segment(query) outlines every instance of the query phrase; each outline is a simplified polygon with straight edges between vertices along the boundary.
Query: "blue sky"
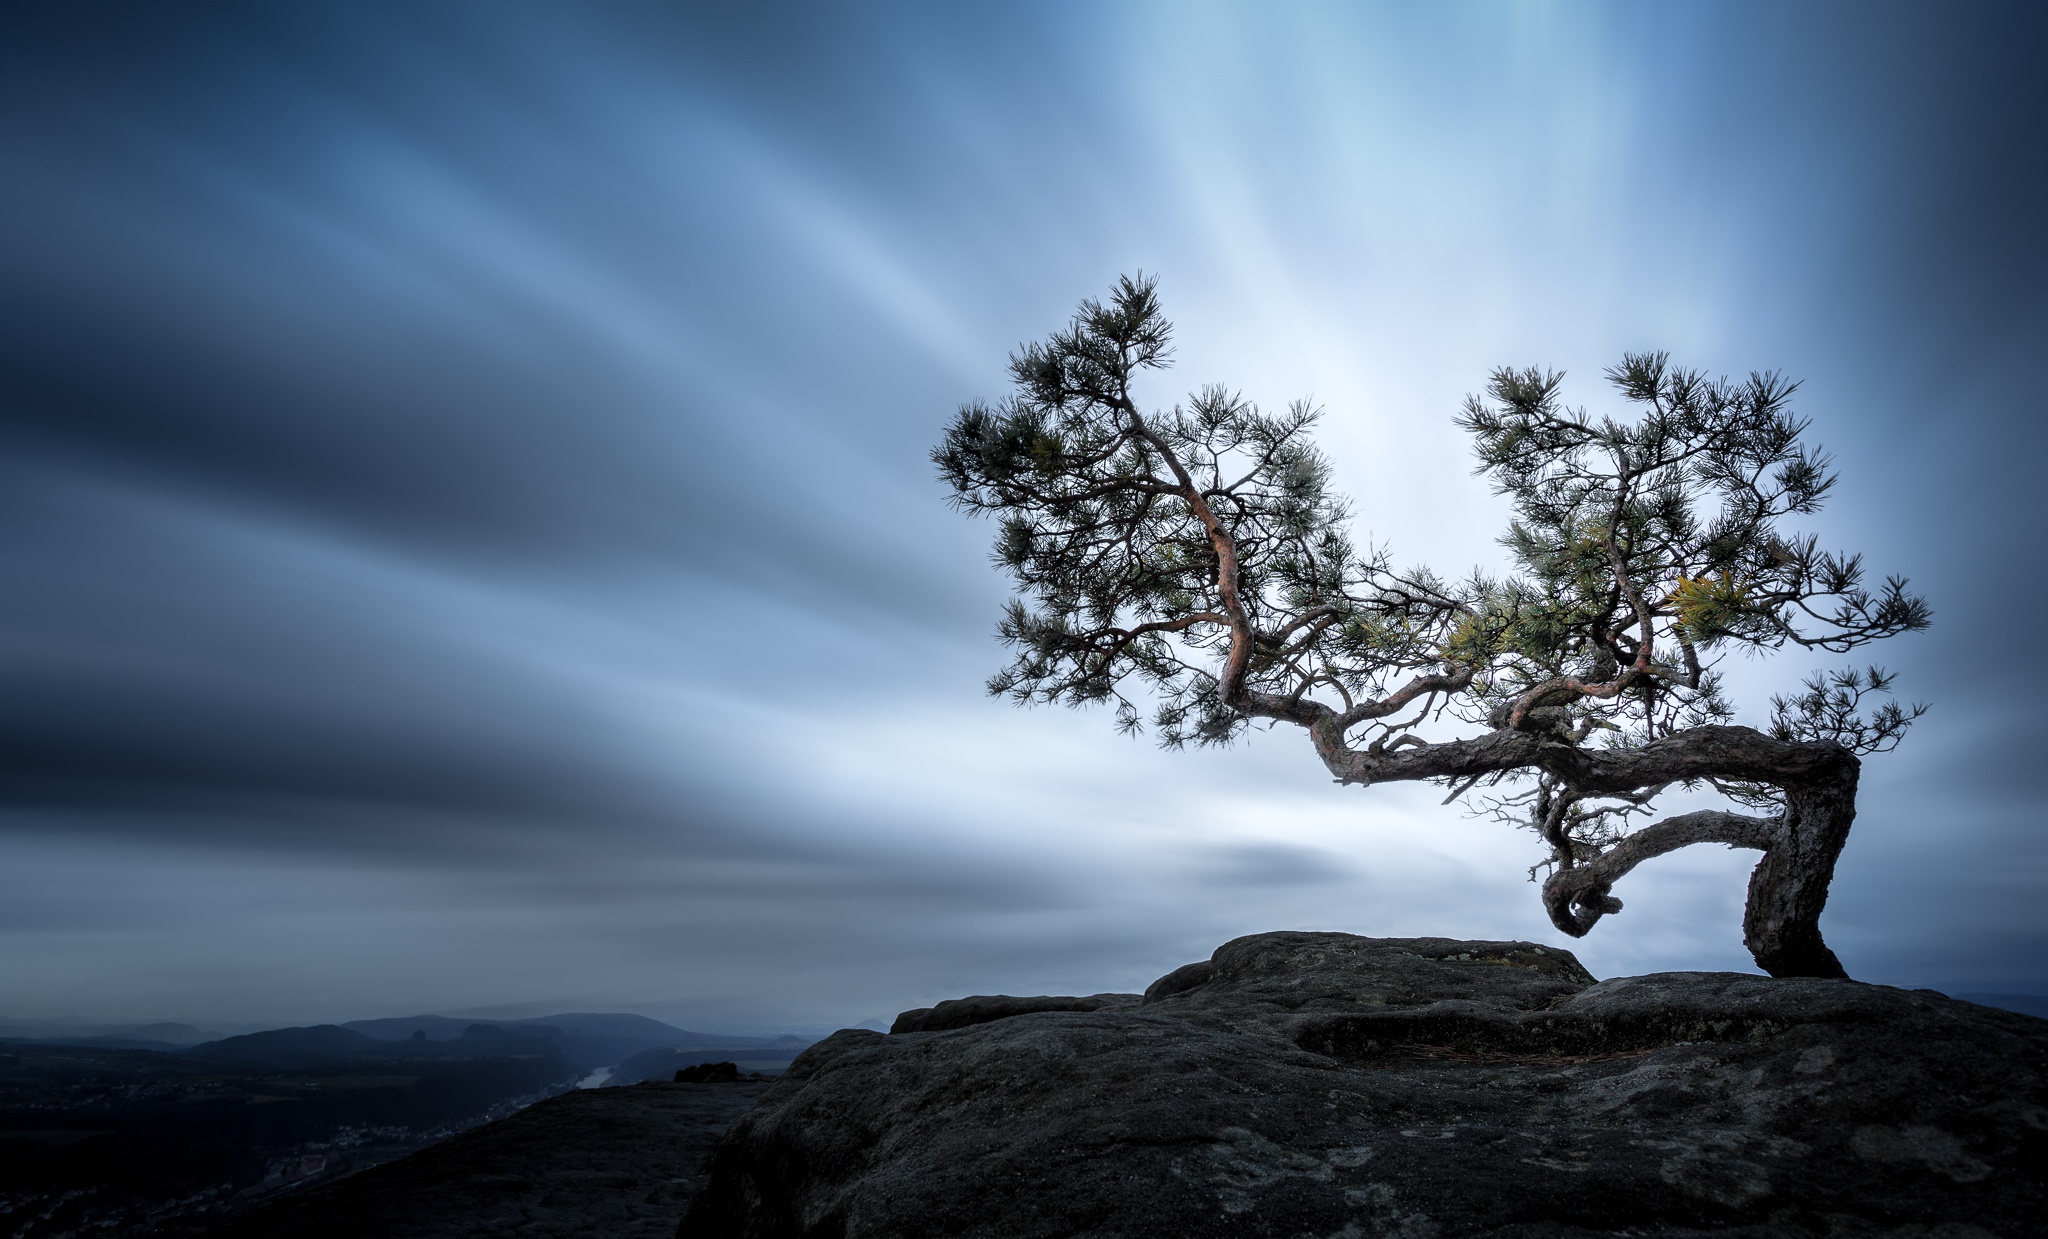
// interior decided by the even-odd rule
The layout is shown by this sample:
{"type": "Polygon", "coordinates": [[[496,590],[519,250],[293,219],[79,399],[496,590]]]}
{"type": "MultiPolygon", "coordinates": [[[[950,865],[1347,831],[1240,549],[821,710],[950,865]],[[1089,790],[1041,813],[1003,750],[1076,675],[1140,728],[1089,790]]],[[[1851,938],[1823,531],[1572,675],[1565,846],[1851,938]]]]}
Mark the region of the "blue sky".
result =
{"type": "MultiPolygon", "coordinates": [[[[198,10],[135,3],[21,13],[0,57],[0,548],[11,585],[0,598],[0,1014],[310,1022],[432,1009],[638,1009],[697,1026],[835,1026],[965,992],[1130,989],[1238,934],[1279,927],[1555,941],[1526,878],[1536,839],[1437,805],[1430,788],[1334,788],[1298,736],[1263,734],[1232,752],[1171,754],[1115,737],[1103,714],[1017,710],[982,696],[1004,584],[986,560],[991,529],[948,511],[925,455],[960,402],[1002,395],[1005,357],[1127,271],[1157,273],[1179,348],[1155,401],[1221,381],[1268,405],[1310,395],[1361,531],[1448,572],[1497,563],[1504,505],[1476,478],[1451,414],[1496,364],[1565,369],[1570,400],[1602,408],[1601,368],[1644,348],[1714,372],[1786,371],[1844,480],[1811,529],[1926,592],[1937,624],[1881,652],[1930,712],[1898,753],[1872,760],[1825,927],[1854,976],[1959,989],[2048,992],[2048,849],[2037,783],[2042,615],[2043,100],[2030,59],[2043,22],[2020,8],[1859,5],[217,5],[198,10]]],[[[1750,966],[1738,932],[1746,854],[1693,849],[1630,876],[1624,912],[1572,947],[1598,974],[1750,966]]],[[[1730,668],[1750,722],[1808,667],[1791,657],[1730,668]]]]}

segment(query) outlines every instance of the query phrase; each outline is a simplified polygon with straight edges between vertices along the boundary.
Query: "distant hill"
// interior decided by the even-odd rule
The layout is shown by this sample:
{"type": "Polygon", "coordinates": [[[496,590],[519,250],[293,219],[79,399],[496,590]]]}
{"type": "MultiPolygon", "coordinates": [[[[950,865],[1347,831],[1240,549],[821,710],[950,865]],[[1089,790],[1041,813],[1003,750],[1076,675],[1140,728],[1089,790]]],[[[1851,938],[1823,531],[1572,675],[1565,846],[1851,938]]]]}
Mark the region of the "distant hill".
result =
{"type": "Polygon", "coordinates": [[[452,1040],[460,1036],[466,1027],[479,1022],[503,1022],[459,1019],[440,1015],[420,1015],[411,1017],[358,1020],[346,1022],[339,1026],[379,1041],[396,1041],[412,1039],[416,1033],[423,1033],[428,1040],[452,1040]]]}
{"type": "Polygon", "coordinates": [[[0,1017],[0,1040],[77,1045],[102,1048],[127,1048],[161,1050],[176,1049],[207,1041],[211,1034],[189,1024],[170,1022],[139,1024],[111,1024],[72,1020],[17,1020],[0,1017]]]}
{"type": "Polygon", "coordinates": [[[21,1021],[0,1018],[0,1040],[181,1053],[199,1058],[292,1071],[339,1059],[384,1056],[416,1058],[552,1056],[579,1074],[624,1063],[651,1052],[673,1053],[680,1065],[738,1057],[756,1061],[789,1060],[810,1042],[800,1037],[751,1037],[690,1031],[639,1014],[572,1012],[520,1019],[482,1020],[427,1014],[265,1030],[209,1040],[201,1029],[185,1024],[92,1025],[70,1021],[21,1021]]]}
{"type": "Polygon", "coordinates": [[[1979,1005],[1995,1007],[2043,1018],[2048,1018],[2048,995],[2027,994],[1979,993],[1953,993],[1952,997],[1979,1005]]]}
{"type": "Polygon", "coordinates": [[[453,1039],[471,1024],[483,1023],[504,1026],[546,1025],[556,1027],[576,1039],[633,1042],[643,1047],[791,1043],[808,1044],[803,1038],[774,1038],[698,1032],[679,1028],[645,1016],[625,1013],[567,1013],[515,1019],[467,1019],[436,1014],[349,1021],[339,1025],[380,1040],[409,1039],[415,1031],[424,1031],[431,1040],[453,1039]]]}
{"type": "Polygon", "coordinates": [[[66,1036],[61,1037],[37,1039],[30,1043],[43,1045],[128,1050],[141,1050],[164,1053],[177,1053],[186,1048],[183,1044],[143,1038],[120,1036],[66,1036]]]}
{"type": "Polygon", "coordinates": [[[733,1041],[677,1028],[647,1017],[630,1014],[568,1013],[513,1022],[514,1027],[546,1027],[560,1029],[569,1039],[569,1056],[572,1064],[583,1070],[613,1066],[652,1049],[729,1044],[733,1041]]]}
{"type": "Polygon", "coordinates": [[[368,1055],[389,1058],[470,1058],[547,1056],[569,1060],[571,1039],[559,1029],[549,1026],[503,1026],[485,1023],[472,1023],[465,1027],[462,1035],[451,1040],[438,1040],[417,1036],[401,1041],[379,1043],[368,1055]]]}
{"type": "Polygon", "coordinates": [[[207,1042],[184,1051],[187,1056],[227,1062],[264,1065],[283,1070],[299,1070],[344,1059],[548,1058],[562,1060],[566,1066],[575,1066],[567,1034],[551,1026],[506,1027],[472,1022],[456,1038],[436,1040],[420,1034],[401,1040],[377,1040],[353,1029],[332,1025],[279,1029],[207,1042]]]}
{"type": "Polygon", "coordinates": [[[410,1043],[418,1033],[428,1042],[443,1044],[458,1041],[473,1027],[558,1029],[563,1039],[553,1051],[582,1074],[600,1067],[614,1067],[650,1050],[731,1050],[736,1047],[764,1049],[752,1058],[791,1057],[812,1042],[811,1038],[698,1032],[640,1015],[625,1013],[570,1012],[514,1019],[476,1019],[433,1014],[358,1020],[338,1024],[239,1032],[231,1026],[208,1031],[183,1022],[101,1024],[79,1019],[22,1020],[0,1016],[0,1041],[25,1042],[164,1052],[194,1050],[211,1059],[271,1065],[289,1071],[325,1058],[376,1052],[373,1047],[327,1030],[357,1034],[375,1044],[410,1043]]]}
{"type": "Polygon", "coordinates": [[[187,1056],[221,1061],[262,1065],[284,1070],[298,1070],[324,1061],[371,1052],[387,1044],[335,1024],[277,1029],[201,1043],[186,1050],[187,1056]]]}
{"type": "MultiPolygon", "coordinates": [[[[809,1043],[798,1037],[761,1038],[694,1032],[637,1014],[585,1012],[505,1020],[480,1021],[433,1015],[351,1021],[340,1027],[386,1043],[411,1042],[417,1038],[432,1043],[452,1041],[477,1025],[504,1028],[552,1028],[563,1036],[560,1052],[570,1065],[580,1071],[616,1066],[649,1051],[719,1050],[713,1058],[731,1057],[733,1046],[762,1048],[753,1058],[791,1057],[809,1043]]],[[[691,1062],[710,1060],[692,1057],[691,1062]]]]}

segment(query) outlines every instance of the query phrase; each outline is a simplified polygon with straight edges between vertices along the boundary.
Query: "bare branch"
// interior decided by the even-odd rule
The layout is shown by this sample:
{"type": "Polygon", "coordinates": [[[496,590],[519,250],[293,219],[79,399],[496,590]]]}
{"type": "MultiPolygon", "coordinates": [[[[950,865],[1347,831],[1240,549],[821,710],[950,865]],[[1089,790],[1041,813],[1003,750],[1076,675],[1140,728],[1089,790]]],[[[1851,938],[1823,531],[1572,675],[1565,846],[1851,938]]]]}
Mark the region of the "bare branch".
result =
{"type": "Polygon", "coordinates": [[[1554,926],[1574,937],[1583,937],[1603,915],[1621,911],[1623,904],[1609,894],[1612,885],[1645,860],[1695,844],[1716,843],[1765,851],[1777,841],[1780,820],[1753,818],[1715,810],[1705,810],[1670,818],[1638,830],[1593,859],[1557,871],[1543,886],[1543,903],[1554,926]]]}

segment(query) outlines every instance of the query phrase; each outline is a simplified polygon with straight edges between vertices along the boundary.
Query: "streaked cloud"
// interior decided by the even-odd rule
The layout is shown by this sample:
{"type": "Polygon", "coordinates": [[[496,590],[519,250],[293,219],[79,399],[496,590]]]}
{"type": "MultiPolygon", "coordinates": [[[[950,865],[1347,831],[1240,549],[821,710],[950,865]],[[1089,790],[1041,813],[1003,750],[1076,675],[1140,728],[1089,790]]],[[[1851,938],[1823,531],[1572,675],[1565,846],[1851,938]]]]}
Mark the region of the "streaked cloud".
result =
{"type": "MultiPolygon", "coordinates": [[[[1449,414],[1497,363],[1567,368],[1572,400],[1602,406],[1598,371],[1626,349],[1661,347],[1710,370],[1785,369],[1845,478],[1818,531],[1927,590],[1937,628],[1885,654],[1936,708],[1897,756],[1873,761],[1828,931],[1859,976],[1990,990],[2040,988],[2048,860],[2031,777],[2041,588],[2030,479],[2043,431],[2031,353],[2042,334],[2041,109],[2018,84],[2040,20],[2022,9],[1367,6],[534,7],[455,4],[44,13],[1,50],[0,547],[14,584],[0,599],[0,949],[4,1014],[303,1020],[538,1003],[632,1007],[699,1024],[856,1022],[960,992],[1127,989],[1244,932],[1286,926],[1554,940],[1525,878],[1532,841],[1437,805],[1428,788],[1336,789],[1296,736],[1263,734],[1230,754],[1168,754],[1113,737],[1106,718],[984,701],[1002,582],[985,559],[991,530],[947,511],[923,455],[959,402],[1002,394],[1005,355],[1129,269],[1160,272],[1180,357],[1151,398],[1223,380],[1268,406],[1311,395],[1363,532],[1451,572],[1496,559],[1501,506],[1473,476],[1449,414]]],[[[1626,911],[1575,947],[1599,972],[1740,967],[1741,855],[1695,851],[1631,876],[1626,911]]],[[[1754,709],[1797,668],[1742,664],[1732,674],[1754,709]]]]}

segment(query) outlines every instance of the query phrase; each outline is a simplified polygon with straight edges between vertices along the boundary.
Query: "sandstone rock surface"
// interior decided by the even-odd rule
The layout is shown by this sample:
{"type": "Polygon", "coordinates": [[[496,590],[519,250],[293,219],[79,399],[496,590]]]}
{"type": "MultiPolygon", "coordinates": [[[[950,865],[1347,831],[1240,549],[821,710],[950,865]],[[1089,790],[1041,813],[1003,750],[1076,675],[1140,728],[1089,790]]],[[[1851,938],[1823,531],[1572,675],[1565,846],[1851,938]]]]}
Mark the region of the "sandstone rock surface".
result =
{"type": "Polygon", "coordinates": [[[1022,1237],[1379,1236],[1884,1236],[1947,1239],[2048,1234],[2048,1022],[1923,993],[1845,981],[1684,972],[1595,982],[1569,953],[1532,944],[1275,932],[1236,940],[1137,995],[1060,1000],[981,997],[906,1015],[892,1035],[849,1029],[809,1049],[728,1133],[679,1232],[686,1239],[910,1239],[928,1236],[1022,1237]]]}

